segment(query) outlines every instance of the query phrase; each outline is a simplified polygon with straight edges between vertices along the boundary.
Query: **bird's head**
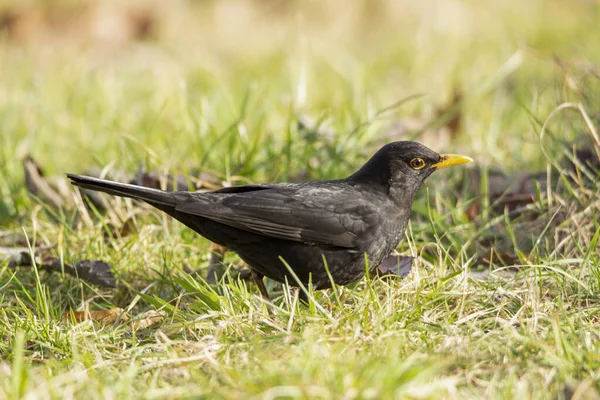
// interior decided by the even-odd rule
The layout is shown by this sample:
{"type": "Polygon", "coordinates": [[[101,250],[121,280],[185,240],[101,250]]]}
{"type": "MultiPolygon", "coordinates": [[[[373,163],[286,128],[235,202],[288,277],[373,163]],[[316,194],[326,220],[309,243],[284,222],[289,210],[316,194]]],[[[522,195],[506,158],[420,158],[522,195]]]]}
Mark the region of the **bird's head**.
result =
{"type": "Polygon", "coordinates": [[[399,141],[390,143],[381,148],[362,168],[348,179],[352,181],[373,185],[377,185],[387,190],[391,194],[404,194],[412,198],[416,192],[430,175],[437,170],[474,161],[471,158],[456,154],[438,154],[420,143],[409,141],[399,141]]]}

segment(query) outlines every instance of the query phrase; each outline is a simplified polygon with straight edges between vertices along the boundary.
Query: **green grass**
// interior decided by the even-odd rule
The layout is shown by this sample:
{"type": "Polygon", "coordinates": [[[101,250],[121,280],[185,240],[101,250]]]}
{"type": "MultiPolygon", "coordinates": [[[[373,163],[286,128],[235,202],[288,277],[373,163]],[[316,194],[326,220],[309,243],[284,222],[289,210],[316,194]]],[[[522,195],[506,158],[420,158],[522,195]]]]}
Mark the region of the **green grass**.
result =
{"type": "MultiPolygon", "coordinates": [[[[226,2],[156,6],[159,27],[156,42],[123,42],[84,33],[69,38],[51,30],[22,42],[2,36],[0,51],[0,232],[27,237],[31,244],[56,244],[52,254],[68,263],[99,258],[111,264],[119,286],[114,290],[98,289],[69,276],[0,264],[0,398],[462,398],[598,398],[600,390],[600,272],[597,194],[574,188],[571,194],[553,195],[553,203],[577,204],[578,217],[561,225],[566,241],[562,255],[551,254],[541,244],[514,269],[501,268],[484,275],[471,272],[477,238],[485,233],[486,213],[480,227],[463,215],[473,199],[455,197],[464,172],[456,170],[437,173],[420,192],[408,234],[398,251],[419,256],[410,276],[404,279],[364,279],[354,286],[315,293],[309,306],[300,303],[294,290],[279,291],[272,316],[254,288],[236,280],[211,288],[201,281],[208,266],[208,242],[160,213],[124,200],[112,200],[113,209],[106,215],[91,213],[90,222],[76,218],[77,208],[56,209],[27,195],[20,158],[29,152],[51,177],[105,167],[134,174],[140,164],[147,170],[185,174],[202,168],[228,184],[342,177],[354,171],[385,141],[419,137],[436,151],[468,153],[482,166],[499,167],[508,172],[545,171],[548,164],[538,140],[547,119],[545,143],[551,157],[559,157],[555,139],[570,140],[600,129],[596,63],[600,63],[599,5],[584,1],[463,1],[449,2],[360,2],[349,8],[345,2],[226,2]],[[120,307],[134,321],[155,308],[166,313],[158,324],[137,330],[129,324],[73,323],[61,315],[69,311],[109,309],[120,307]],[[439,128],[445,118],[435,112],[446,107],[455,92],[463,95],[459,110],[462,123],[455,135],[445,137],[439,128]],[[430,133],[390,133],[389,126],[408,117],[430,126],[430,133]],[[132,235],[106,239],[109,222],[121,223],[131,217],[136,228],[132,235]],[[591,121],[570,109],[550,114],[564,102],[582,103],[591,121]],[[298,129],[298,120],[310,120],[314,129],[298,129]]],[[[507,236],[520,229],[497,217],[507,236]]],[[[546,193],[541,193],[537,208],[547,207],[546,193]]],[[[56,9],[75,7],[67,0],[56,9]]]]}

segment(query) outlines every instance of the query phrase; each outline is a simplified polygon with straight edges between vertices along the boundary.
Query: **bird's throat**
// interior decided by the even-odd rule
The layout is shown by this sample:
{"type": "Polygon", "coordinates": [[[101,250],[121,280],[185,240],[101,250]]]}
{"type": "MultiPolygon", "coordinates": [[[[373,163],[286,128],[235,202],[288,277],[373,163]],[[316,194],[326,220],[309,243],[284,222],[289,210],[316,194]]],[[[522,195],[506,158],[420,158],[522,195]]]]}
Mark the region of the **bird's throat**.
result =
{"type": "Polygon", "coordinates": [[[412,184],[405,182],[390,182],[388,194],[389,198],[395,203],[397,207],[403,208],[410,209],[416,193],[421,185],[419,184],[412,184]]]}

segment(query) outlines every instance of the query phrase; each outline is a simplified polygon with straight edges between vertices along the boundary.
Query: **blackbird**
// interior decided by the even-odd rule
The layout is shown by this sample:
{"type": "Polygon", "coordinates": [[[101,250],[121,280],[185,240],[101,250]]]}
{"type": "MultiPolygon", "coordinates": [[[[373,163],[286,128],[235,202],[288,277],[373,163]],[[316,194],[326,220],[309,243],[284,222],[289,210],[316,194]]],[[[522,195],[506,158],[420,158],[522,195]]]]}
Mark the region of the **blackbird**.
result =
{"type": "Polygon", "coordinates": [[[317,290],[331,287],[331,278],[338,285],[346,285],[360,279],[367,271],[375,268],[396,248],[404,234],[415,194],[429,175],[439,169],[470,162],[471,158],[454,154],[441,155],[416,142],[400,141],[385,145],[358,171],[345,179],[297,183],[253,184],[229,187],[209,192],[170,192],[73,174],[67,174],[72,183],[78,187],[141,200],[165,212],[209,240],[234,251],[248,264],[263,297],[269,298],[262,278],[266,277],[297,286],[297,279],[304,284],[310,284],[317,290]]]}

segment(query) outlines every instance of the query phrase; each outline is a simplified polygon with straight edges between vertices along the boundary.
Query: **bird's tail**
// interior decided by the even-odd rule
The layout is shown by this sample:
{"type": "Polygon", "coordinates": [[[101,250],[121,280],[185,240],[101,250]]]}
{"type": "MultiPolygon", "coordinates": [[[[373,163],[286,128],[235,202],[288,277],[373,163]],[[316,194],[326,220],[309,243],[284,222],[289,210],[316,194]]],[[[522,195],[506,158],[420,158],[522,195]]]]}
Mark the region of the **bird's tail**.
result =
{"type": "Polygon", "coordinates": [[[177,204],[173,193],[155,189],[135,185],[116,182],[102,179],[79,175],[71,174],[66,174],[72,184],[81,188],[102,192],[117,196],[142,200],[147,202],[160,208],[167,207],[173,207],[177,204]]]}

